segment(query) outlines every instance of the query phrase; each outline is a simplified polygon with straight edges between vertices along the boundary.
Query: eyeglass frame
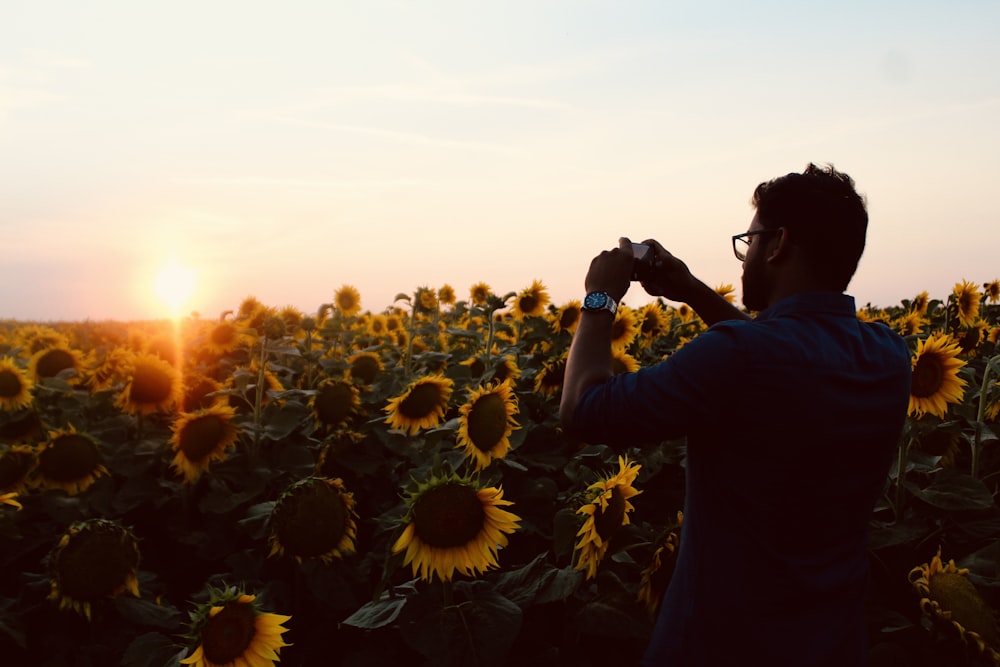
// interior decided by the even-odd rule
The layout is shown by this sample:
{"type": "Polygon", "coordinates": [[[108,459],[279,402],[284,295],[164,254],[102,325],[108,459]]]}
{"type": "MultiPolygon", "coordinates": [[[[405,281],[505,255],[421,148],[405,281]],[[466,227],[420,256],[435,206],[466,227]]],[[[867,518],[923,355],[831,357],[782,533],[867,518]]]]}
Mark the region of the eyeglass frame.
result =
{"type": "Polygon", "coordinates": [[[738,241],[742,241],[744,244],[747,251],[750,245],[748,238],[756,235],[775,232],[780,232],[782,228],[771,228],[769,229],[763,229],[746,232],[732,236],[733,251],[737,259],[744,262],[746,258],[746,251],[741,252],[737,244],[738,241]]]}

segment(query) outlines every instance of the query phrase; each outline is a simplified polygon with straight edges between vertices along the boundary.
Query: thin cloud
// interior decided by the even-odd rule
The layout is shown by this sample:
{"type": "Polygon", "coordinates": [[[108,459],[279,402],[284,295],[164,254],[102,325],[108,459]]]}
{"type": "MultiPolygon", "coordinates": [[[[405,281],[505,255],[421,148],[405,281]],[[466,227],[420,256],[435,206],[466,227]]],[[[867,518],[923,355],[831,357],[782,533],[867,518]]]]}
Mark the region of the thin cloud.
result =
{"type": "Polygon", "coordinates": [[[208,186],[263,187],[305,189],[320,190],[348,190],[411,187],[421,185],[421,181],[414,179],[389,179],[341,181],[327,181],[295,179],[264,177],[196,177],[175,179],[175,183],[191,185],[208,186]]]}
{"type": "Polygon", "coordinates": [[[24,53],[32,65],[49,68],[60,69],[86,69],[92,67],[92,62],[84,58],[66,55],[44,50],[34,49],[27,49],[24,53]]]}

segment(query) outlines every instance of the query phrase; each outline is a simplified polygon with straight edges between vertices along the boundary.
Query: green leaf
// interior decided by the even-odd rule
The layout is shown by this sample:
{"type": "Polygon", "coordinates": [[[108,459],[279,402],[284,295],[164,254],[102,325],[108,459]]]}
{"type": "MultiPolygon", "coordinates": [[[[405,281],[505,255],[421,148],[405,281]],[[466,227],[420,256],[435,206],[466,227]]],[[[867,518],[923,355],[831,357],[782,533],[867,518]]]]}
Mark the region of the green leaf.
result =
{"type": "Polygon", "coordinates": [[[573,509],[564,508],[556,512],[553,521],[553,550],[557,558],[564,558],[572,554],[575,547],[576,534],[580,527],[582,521],[573,509]]]}
{"type": "Polygon", "coordinates": [[[182,618],[181,614],[174,606],[160,606],[149,600],[139,599],[125,595],[119,595],[115,600],[115,606],[119,613],[133,623],[170,630],[176,630],[180,625],[182,618]]]}
{"type": "Polygon", "coordinates": [[[352,614],[342,621],[343,624],[364,629],[374,629],[386,626],[396,621],[415,589],[413,582],[407,585],[393,588],[393,593],[385,592],[379,600],[368,602],[352,614]],[[407,595],[398,595],[405,591],[407,595]]]}
{"type": "Polygon", "coordinates": [[[540,554],[530,563],[518,569],[502,574],[496,581],[496,591],[525,610],[533,605],[568,599],[574,592],[582,581],[583,573],[570,568],[558,569],[547,562],[546,554],[540,554]]]}
{"type": "Polygon", "coordinates": [[[906,483],[906,488],[915,496],[928,504],[940,509],[953,511],[960,510],[981,510],[993,507],[994,501],[991,493],[984,483],[965,473],[946,468],[941,470],[935,477],[931,485],[922,489],[912,483],[906,483]]]}
{"type": "Polygon", "coordinates": [[[188,649],[178,647],[169,637],[159,633],[146,633],[135,638],[127,648],[121,662],[122,667],[178,667],[188,649]]]}

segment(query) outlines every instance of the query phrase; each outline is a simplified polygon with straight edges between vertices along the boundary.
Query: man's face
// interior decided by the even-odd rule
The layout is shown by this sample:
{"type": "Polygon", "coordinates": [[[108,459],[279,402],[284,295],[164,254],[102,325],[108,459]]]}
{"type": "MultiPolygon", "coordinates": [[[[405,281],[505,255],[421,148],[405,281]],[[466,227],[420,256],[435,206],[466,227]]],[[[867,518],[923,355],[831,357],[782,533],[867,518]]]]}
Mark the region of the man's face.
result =
{"type": "MultiPolygon", "coordinates": [[[[746,308],[752,311],[760,311],[767,307],[771,290],[771,279],[767,270],[766,259],[766,248],[773,235],[754,235],[747,238],[749,245],[746,252],[746,258],[743,263],[742,286],[742,299],[746,308]]],[[[747,231],[758,231],[764,229],[755,214],[747,231]]]]}

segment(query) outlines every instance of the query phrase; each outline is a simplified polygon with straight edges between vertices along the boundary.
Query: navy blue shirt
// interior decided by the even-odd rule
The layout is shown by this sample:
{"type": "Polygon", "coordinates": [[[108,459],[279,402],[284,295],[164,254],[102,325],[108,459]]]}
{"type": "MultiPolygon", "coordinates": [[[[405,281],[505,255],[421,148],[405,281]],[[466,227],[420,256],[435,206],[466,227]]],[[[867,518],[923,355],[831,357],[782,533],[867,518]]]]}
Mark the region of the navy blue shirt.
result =
{"type": "Polygon", "coordinates": [[[884,325],[858,321],[853,296],[818,292],[793,295],[760,312],[754,320],[718,322],[662,362],[587,388],[574,411],[572,429],[590,441],[626,446],[687,436],[685,506],[678,561],[642,664],[675,666],[749,664],[841,667],[866,664],[868,645],[863,614],[868,582],[867,531],[873,508],[883,489],[907,413],[912,359],[904,340],[884,325]]]}

